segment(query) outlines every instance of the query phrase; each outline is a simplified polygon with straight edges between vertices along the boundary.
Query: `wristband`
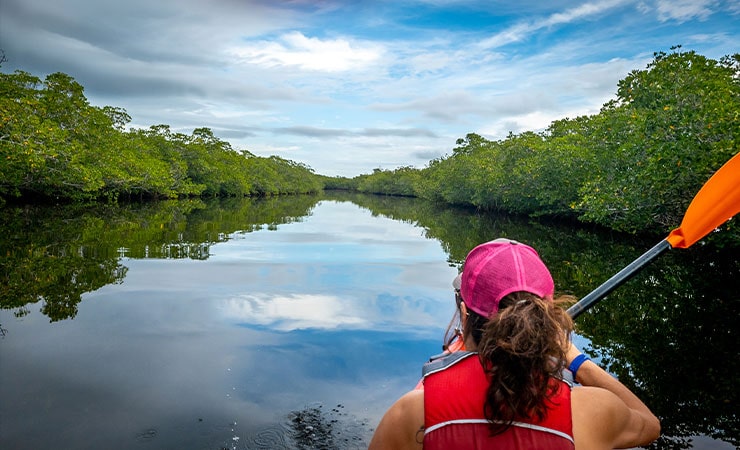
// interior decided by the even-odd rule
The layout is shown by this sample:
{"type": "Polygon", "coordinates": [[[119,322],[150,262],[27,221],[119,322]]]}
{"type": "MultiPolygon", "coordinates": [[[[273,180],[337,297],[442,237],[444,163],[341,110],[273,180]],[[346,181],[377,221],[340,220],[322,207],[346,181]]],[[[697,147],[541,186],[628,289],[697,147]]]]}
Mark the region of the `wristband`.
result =
{"type": "Polygon", "coordinates": [[[590,360],[590,358],[584,354],[580,354],[574,358],[569,365],[568,368],[571,372],[575,381],[576,378],[576,374],[581,365],[585,362],[590,360]]]}

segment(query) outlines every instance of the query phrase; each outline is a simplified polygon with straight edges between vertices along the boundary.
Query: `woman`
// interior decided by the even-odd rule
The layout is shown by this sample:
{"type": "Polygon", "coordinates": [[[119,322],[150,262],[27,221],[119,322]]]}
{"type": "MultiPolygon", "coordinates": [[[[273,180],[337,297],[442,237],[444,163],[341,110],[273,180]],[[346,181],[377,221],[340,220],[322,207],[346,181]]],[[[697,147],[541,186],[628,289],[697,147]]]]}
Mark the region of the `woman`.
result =
{"type": "Polygon", "coordinates": [[[475,247],[467,256],[462,274],[453,283],[456,289],[465,351],[450,353],[425,365],[423,387],[405,394],[386,413],[379,424],[369,446],[370,450],[387,449],[553,449],[595,450],[633,447],[648,444],[659,437],[660,423],[643,402],[617,380],[580,353],[570,340],[574,322],[554,298],[554,281],[535,249],[512,240],[498,239],[475,247]],[[571,373],[580,386],[572,387],[562,380],[562,373],[571,373]]]}

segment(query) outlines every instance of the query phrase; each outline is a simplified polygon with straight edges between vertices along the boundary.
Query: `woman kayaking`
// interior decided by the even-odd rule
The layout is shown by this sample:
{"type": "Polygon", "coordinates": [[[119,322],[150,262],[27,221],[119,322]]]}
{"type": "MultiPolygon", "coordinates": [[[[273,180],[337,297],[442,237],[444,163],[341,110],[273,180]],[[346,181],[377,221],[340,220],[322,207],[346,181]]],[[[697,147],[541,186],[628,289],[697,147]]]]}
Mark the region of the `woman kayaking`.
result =
{"type": "Polygon", "coordinates": [[[369,445],[369,449],[528,449],[557,450],[562,449],[593,450],[635,447],[648,444],[658,438],[661,424],[644,403],[621,383],[583,355],[570,341],[574,322],[559,305],[564,299],[554,299],[554,283],[549,271],[533,248],[512,240],[499,239],[476,246],[467,256],[462,273],[454,282],[461,324],[461,337],[465,350],[452,352],[425,364],[423,387],[407,393],[392,405],[381,420],[369,445]],[[563,373],[571,373],[578,385],[573,387],[564,380],[563,373]]]}

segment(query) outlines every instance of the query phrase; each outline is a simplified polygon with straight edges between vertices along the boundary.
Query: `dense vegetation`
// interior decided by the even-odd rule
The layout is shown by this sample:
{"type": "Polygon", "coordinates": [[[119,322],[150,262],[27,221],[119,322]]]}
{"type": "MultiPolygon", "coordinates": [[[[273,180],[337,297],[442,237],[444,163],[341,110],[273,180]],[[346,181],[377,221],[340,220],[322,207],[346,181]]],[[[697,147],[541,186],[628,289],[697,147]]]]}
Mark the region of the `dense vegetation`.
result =
{"type": "Polygon", "coordinates": [[[246,151],[237,151],[207,128],[197,128],[189,135],[173,132],[168,125],[153,126],[148,129],[124,129],[130,118],[124,109],[106,106],[102,108],[90,105],[83,92],[83,87],[66,74],[54,72],[43,80],[18,70],[12,74],[0,74],[0,197],[37,196],[76,201],[93,199],[142,198],[171,198],[187,196],[245,196],[317,192],[322,186],[319,177],[307,166],[277,157],[258,157],[246,151]]]}
{"type": "MultiPolygon", "coordinates": [[[[545,131],[514,134],[496,142],[472,133],[458,140],[452,154],[432,161],[423,170],[405,166],[394,170],[379,170],[352,178],[321,176],[305,165],[277,157],[262,158],[245,151],[237,151],[207,128],[197,128],[190,135],[174,132],[167,125],[125,130],[130,118],[123,108],[91,106],[85,97],[82,86],[63,73],[51,74],[43,81],[23,71],[0,75],[0,199],[31,195],[72,200],[135,198],[171,198],[189,196],[248,196],[314,192],[325,189],[346,189],[386,195],[414,196],[447,203],[528,215],[565,217],[628,232],[664,232],[678,225],[691,199],[713,172],[740,150],[740,53],[715,60],[676,48],[669,53],[657,53],[646,69],[634,71],[618,83],[616,98],[606,103],[598,114],[554,121],[545,131]]],[[[740,245],[740,228],[731,221],[722,236],[740,245]]]]}
{"type": "MultiPolygon", "coordinates": [[[[362,192],[421,197],[453,204],[471,205],[479,208],[533,215],[549,215],[573,218],[627,232],[663,232],[678,225],[690,201],[708,177],[740,149],[740,53],[715,60],[675,49],[669,54],[659,52],[645,70],[634,71],[619,82],[616,99],[606,103],[598,114],[554,121],[544,132],[513,134],[502,140],[491,141],[473,133],[459,140],[451,155],[432,161],[422,170],[405,167],[394,170],[381,170],[349,180],[336,179],[331,182],[338,187],[350,187],[362,192]]],[[[737,237],[740,233],[736,224],[731,234],[737,237]]]]}

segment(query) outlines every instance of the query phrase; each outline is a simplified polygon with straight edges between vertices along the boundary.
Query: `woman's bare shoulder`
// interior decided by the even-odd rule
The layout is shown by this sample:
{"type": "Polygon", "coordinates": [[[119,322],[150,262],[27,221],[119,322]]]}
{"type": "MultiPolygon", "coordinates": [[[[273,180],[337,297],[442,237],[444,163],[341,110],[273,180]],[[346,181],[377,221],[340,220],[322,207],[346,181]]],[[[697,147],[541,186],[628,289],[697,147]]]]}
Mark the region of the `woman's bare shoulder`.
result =
{"type": "Polygon", "coordinates": [[[587,386],[580,386],[573,388],[571,397],[574,437],[576,444],[576,450],[585,449],[591,450],[634,447],[645,443],[645,429],[644,422],[639,413],[629,408],[617,395],[603,388],[587,386]]]}
{"type": "Polygon", "coordinates": [[[406,450],[417,450],[422,448],[424,428],[424,390],[415,390],[407,393],[398,399],[387,411],[378,425],[369,446],[369,450],[389,449],[406,450]]]}
{"type": "Polygon", "coordinates": [[[624,406],[620,399],[612,393],[602,388],[586,386],[573,387],[571,398],[573,425],[573,432],[577,450],[582,449],[609,449],[614,448],[610,445],[619,429],[622,425],[615,422],[614,418],[619,416],[624,406]]]}

